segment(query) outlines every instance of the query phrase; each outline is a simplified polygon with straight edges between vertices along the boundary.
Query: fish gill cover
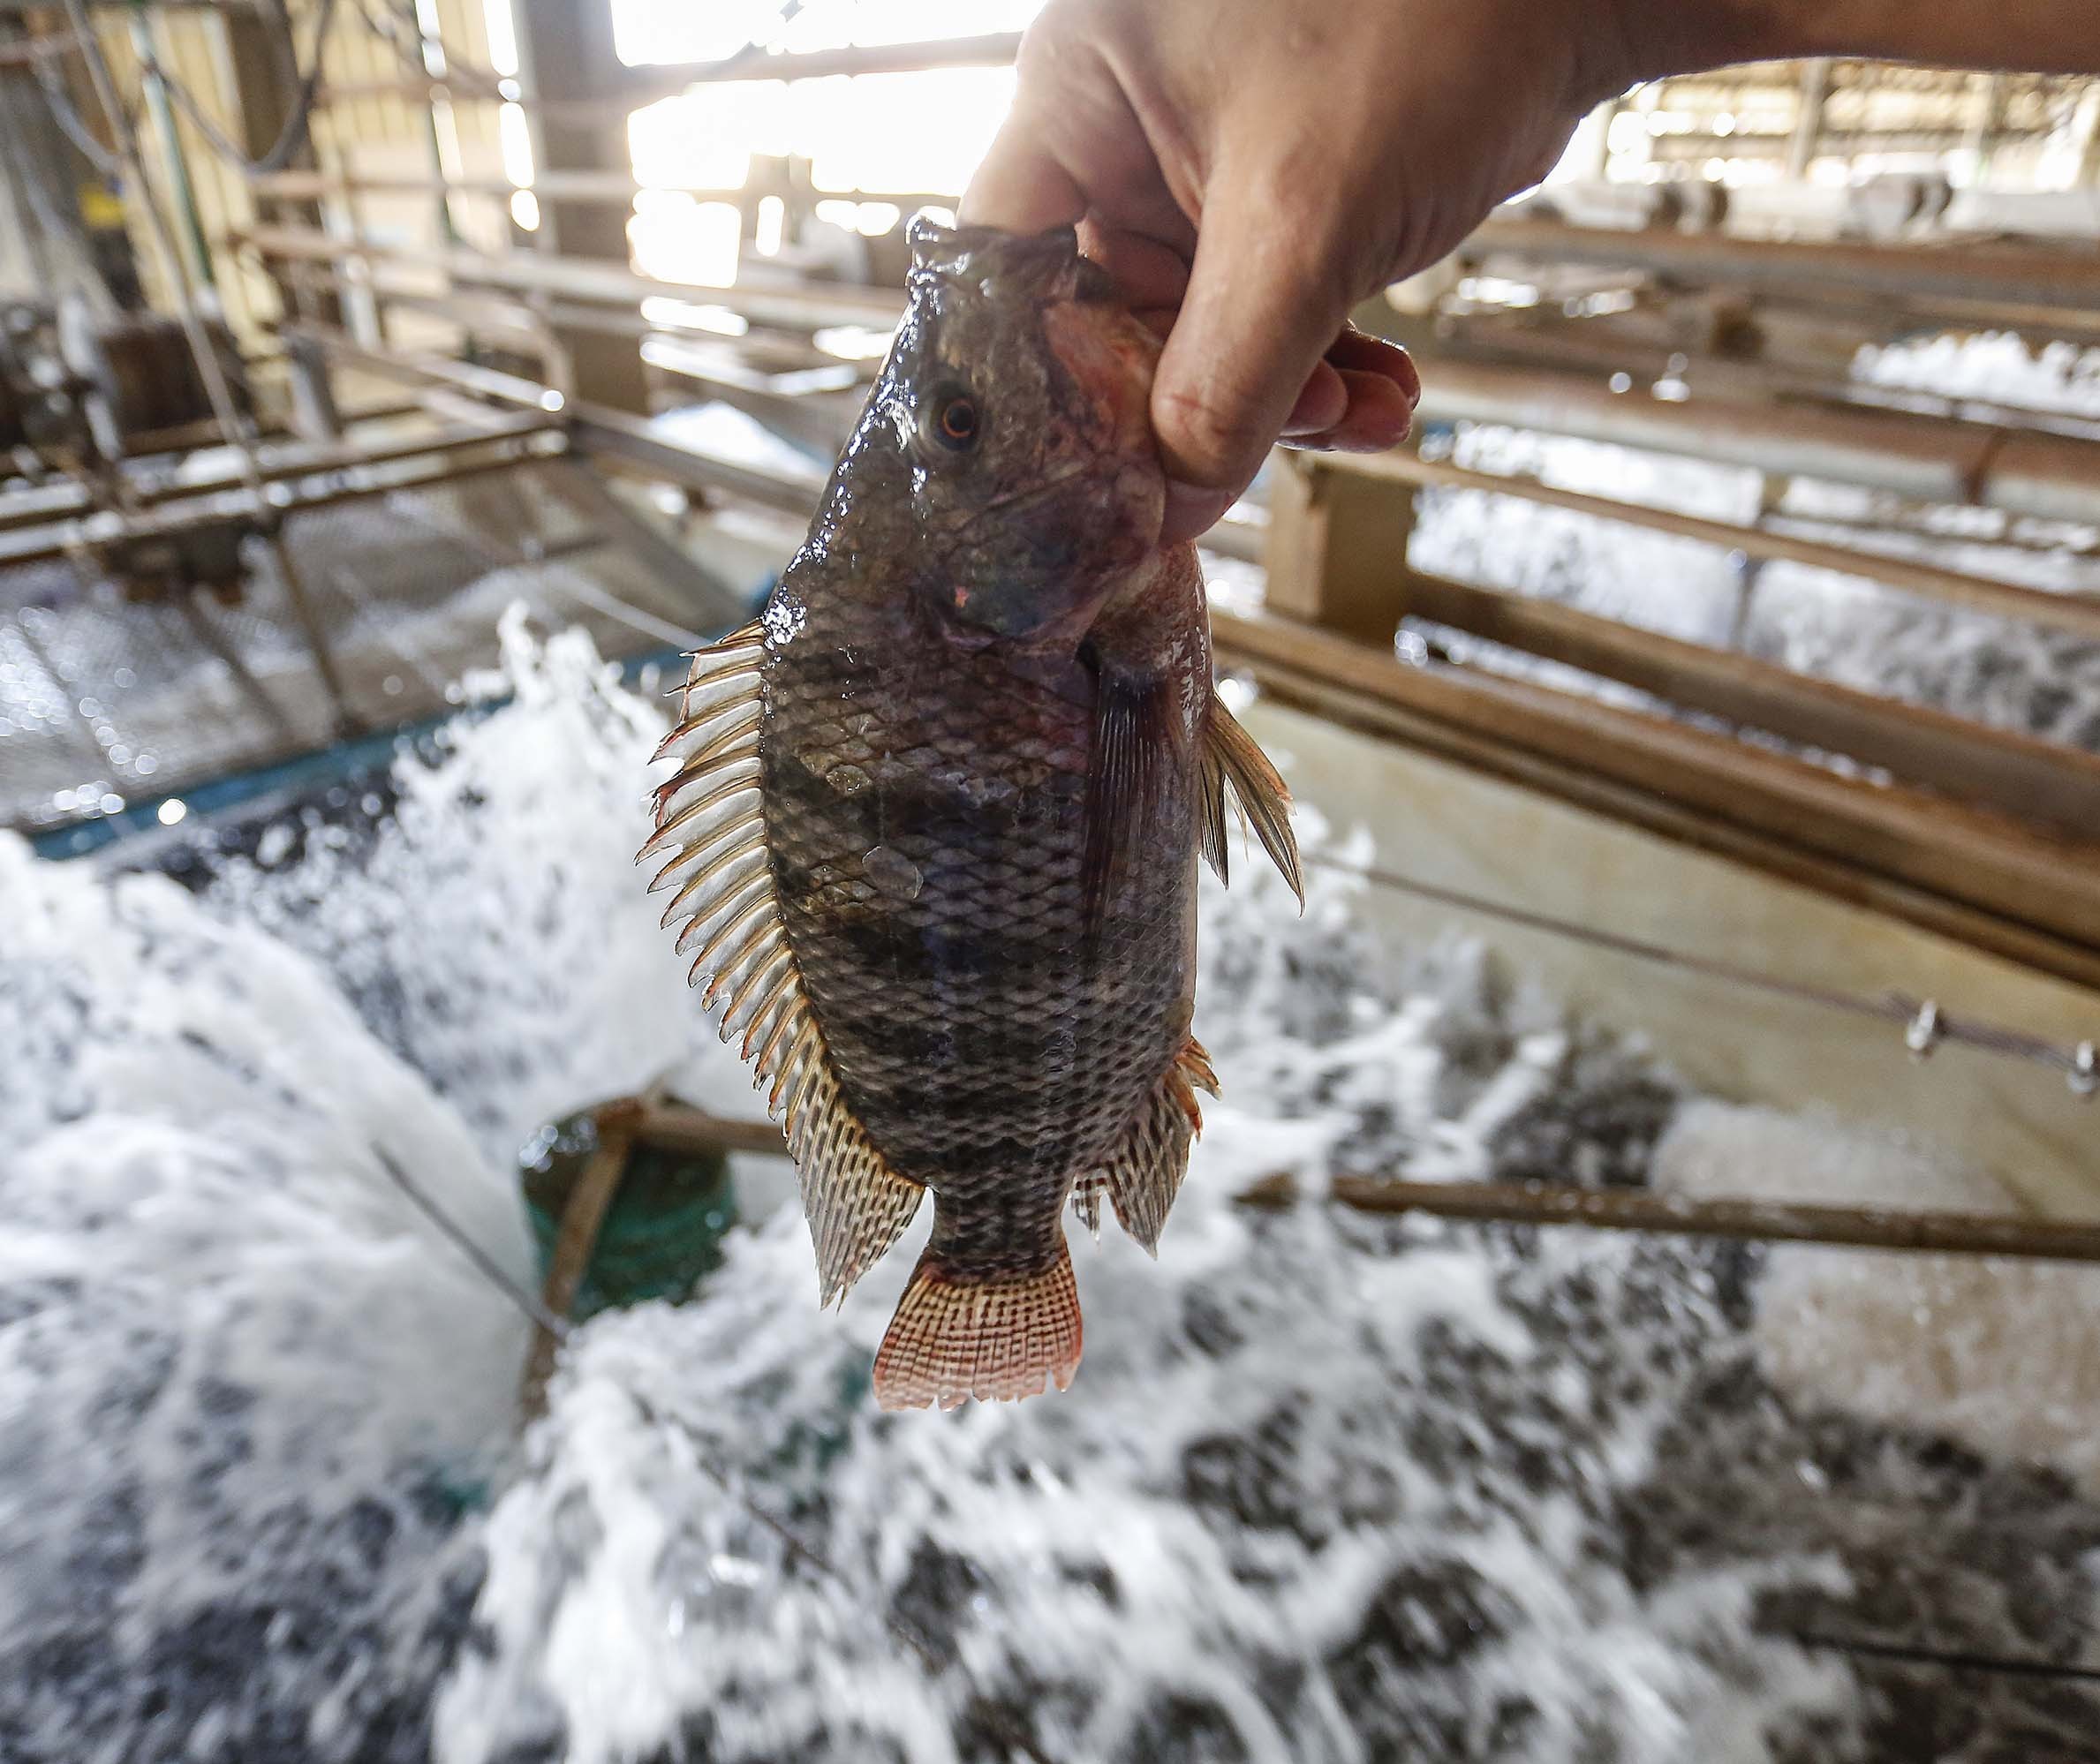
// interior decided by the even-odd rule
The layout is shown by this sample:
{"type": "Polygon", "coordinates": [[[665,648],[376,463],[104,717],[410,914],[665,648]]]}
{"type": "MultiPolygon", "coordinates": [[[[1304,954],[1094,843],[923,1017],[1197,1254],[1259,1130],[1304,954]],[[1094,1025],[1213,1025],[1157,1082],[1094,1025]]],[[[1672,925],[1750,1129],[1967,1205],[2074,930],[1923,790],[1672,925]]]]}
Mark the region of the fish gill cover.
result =
{"type": "Polygon", "coordinates": [[[220,1760],[986,1760],[1011,1756],[1014,1731],[1060,1760],[1499,1760],[1530,1764],[2085,1757],[2096,1706],[2074,1685],[1851,1662],[1787,1639],[1819,1630],[2036,1658],[2074,1659],[2090,1617],[2100,1510],[2068,1479],[1787,1397],[1759,1369],[1756,1255],[1672,1244],[1235,1209],[1234,1190],[1280,1167],[1639,1178],[1677,1098],[1656,1071],[1458,954],[1382,984],[1342,884],[1322,873],[1303,923],[1273,878],[1231,899],[1207,886],[1199,1032],[1232,1067],[1156,1266],[1115,1233],[1076,1252],[1087,1305],[1111,1323],[1069,1400],[934,1416],[877,1414],[862,1381],[902,1268],[822,1315],[794,1210],[737,1239],[698,1303],[603,1316],[576,1337],[544,1421],[506,1458],[524,1326],[382,1179],[381,1147],[515,1273],[526,1266],[507,1160],[534,1122],[674,1067],[696,1101],[748,1107],[741,1082],[688,1008],[625,865],[645,816],[631,783],[662,722],[571,635],[539,645],[511,622],[503,709],[457,730],[436,765],[403,762],[400,812],[363,851],[320,824],[278,865],[232,863],[200,900],[151,874],[109,880],[0,841],[0,999],[16,1052],[0,1082],[0,1756],[23,1764],[207,1757],[220,1760]],[[793,1557],[758,1511],[789,1523],[827,1565],[793,1557]],[[925,1637],[936,1676],[898,1638],[925,1637]]]}

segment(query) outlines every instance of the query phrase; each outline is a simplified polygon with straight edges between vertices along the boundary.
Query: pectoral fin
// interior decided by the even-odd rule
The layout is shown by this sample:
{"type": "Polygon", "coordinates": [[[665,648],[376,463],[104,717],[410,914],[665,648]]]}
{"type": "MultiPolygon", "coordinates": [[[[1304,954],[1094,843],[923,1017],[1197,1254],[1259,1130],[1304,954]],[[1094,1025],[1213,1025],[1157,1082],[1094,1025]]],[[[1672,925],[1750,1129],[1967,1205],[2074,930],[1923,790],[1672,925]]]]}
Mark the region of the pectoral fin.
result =
{"type": "Polygon", "coordinates": [[[1099,924],[1129,863],[1148,849],[1150,830],[1156,823],[1162,794],[1173,774],[1172,693],[1164,680],[1132,678],[1104,666],[1096,672],[1096,706],[1085,808],[1087,820],[1082,878],[1090,923],[1099,924]]]}
{"type": "Polygon", "coordinates": [[[1222,883],[1229,879],[1225,792],[1228,782],[1248,823],[1303,908],[1304,894],[1300,861],[1289,822],[1291,795],[1274,767],[1213,691],[1204,737],[1199,797],[1203,817],[1202,841],[1204,855],[1222,883]]]}
{"type": "Polygon", "coordinates": [[[1074,1209],[1098,1237],[1100,1199],[1106,1194],[1125,1231],[1152,1255],[1185,1173],[1192,1140],[1201,1132],[1202,1118],[1195,1089],[1218,1094],[1217,1080],[1205,1049],[1191,1037],[1135,1118],[1112,1157],[1100,1170],[1088,1173],[1074,1188],[1074,1209]]]}

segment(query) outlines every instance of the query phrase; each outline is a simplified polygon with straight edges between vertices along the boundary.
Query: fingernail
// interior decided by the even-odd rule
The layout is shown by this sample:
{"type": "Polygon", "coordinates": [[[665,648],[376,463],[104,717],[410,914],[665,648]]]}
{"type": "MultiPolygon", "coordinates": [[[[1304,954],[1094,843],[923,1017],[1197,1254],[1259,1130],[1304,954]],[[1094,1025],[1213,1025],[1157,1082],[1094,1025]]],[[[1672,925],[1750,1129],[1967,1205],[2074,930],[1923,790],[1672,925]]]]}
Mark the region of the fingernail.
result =
{"type": "Polygon", "coordinates": [[[1170,479],[1167,481],[1161,544],[1169,545],[1193,539],[1214,525],[1237,498],[1235,493],[1189,485],[1170,479]]]}

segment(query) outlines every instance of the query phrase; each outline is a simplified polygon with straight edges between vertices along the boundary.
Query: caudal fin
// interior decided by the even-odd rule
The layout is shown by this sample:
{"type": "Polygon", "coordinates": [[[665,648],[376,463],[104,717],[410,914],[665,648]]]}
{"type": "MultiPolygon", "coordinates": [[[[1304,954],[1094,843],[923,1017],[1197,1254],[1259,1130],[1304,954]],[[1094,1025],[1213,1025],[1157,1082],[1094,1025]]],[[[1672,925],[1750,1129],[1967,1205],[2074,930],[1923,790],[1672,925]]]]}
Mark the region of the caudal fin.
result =
{"type": "Polygon", "coordinates": [[[1069,1387],[1082,1354],[1082,1324],[1069,1252],[1061,1239],[1053,1264],[1037,1275],[992,1279],[971,1278],[947,1270],[929,1249],[918,1262],[879,1352],[872,1376],[877,1399],[884,1409],[959,1406],[965,1399],[1016,1399],[1041,1393],[1046,1376],[1061,1391],[1069,1387]]]}

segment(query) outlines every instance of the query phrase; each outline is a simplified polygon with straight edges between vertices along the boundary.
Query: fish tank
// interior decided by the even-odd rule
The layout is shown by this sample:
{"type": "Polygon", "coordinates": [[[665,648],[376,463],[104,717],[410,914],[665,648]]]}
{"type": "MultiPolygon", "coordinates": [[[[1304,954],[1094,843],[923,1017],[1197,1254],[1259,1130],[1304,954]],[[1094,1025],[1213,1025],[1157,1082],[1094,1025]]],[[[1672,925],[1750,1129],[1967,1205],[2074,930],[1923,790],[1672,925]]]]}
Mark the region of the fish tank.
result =
{"type": "Polygon", "coordinates": [[[0,1074],[9,1243],[0,1264],[0,1534],[9,1567],[0,1636],[0,1754],[337,1760],[1809,1760],[2080,1756],[2093,1726],[2095,1273],[2071,1264],[1445,1218],[1337,1204],[1352,1182],[1574,1184],[1603,1195],[1991,1211],[2020,1202],[2010,1141],[1915,1126],[2056,1106],[2021,1074],[1950,1046],[1928,1062],[1815,1010],[1380,884],[1399,876],[1515,907],[1549,863],[1560,899],[1663,942],[1822,971],[1865,960],[1857,909],[1761,894],[1696,852],[1666,853],[1258,695],[1225,684],[1297,794],[1306,903],[1254,855],[1201,885],[1196,1026],[1221,1082],[1155,1260],[1114,1225],[1069,1234],[1088,1324],[1084,1368],[1069,1392],[943,1413],[878,1408],[867,1372],[911,1259],[895,1255],[823,1311],[791,1170],[758,1138],[710,1169],[705,1265],[580,1307],[534,1404],[521,1399],[557,1194],[519,1172],[591,1154],[577,1109],[656,1088],[760,1130],[763,1103],[688,993],[632,865],[676,661],[622,674],[578,633],[513,614],[477,710],[380,767],[377,801],[313,799],[61,863],[0,840],[0,988],[17,1050],[0,1074]],[[1790,926],[1791,954],[1707,944],[1759,905],[1790,926]]]}

